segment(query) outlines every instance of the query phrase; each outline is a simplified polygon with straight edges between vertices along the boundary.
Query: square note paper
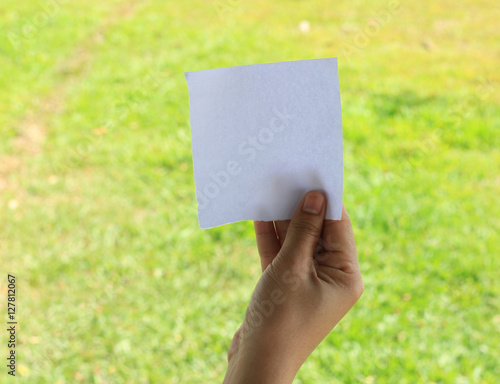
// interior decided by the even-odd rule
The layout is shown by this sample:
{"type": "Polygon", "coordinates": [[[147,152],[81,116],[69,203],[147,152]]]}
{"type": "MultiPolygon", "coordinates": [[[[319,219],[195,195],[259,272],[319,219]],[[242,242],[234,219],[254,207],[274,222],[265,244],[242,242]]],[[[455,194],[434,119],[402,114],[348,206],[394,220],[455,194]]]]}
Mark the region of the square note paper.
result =
{"type": "Polygon", "coordinates": [[[336,58],[321,59],[252,65],[214,69],[186,73],[189,92],[193,158],[199,223],[201,228],[208,228],[243,220],[259,220],[266,221],[290,219],[304,194],[312,188],[326,193],[328,204],[326,219],[341,219],[343,175],[341,105],[336,58]]]}

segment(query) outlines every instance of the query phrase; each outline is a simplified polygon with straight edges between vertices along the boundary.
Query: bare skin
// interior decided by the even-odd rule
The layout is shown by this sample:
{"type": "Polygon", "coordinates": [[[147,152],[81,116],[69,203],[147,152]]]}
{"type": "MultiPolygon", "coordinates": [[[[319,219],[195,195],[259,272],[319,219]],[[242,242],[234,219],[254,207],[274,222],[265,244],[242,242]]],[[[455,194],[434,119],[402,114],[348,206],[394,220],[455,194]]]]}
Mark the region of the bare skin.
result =
{"type": "Polygon", "coordinates": [[[310,191],[305,195],[291,220],[272,222],[254,222],[257,243],[263,273],[253,293],[242,324],[234,336],[228,351],[228,368],[224,382],[229,384],[266,383],[280,384],[292,382],[300,367],[311,353],[360,298],[364,288],[358,265],[357,254],[350,220],[344,205],[341,220],[324,220],[327,201],[319,191],[310,191]]]}

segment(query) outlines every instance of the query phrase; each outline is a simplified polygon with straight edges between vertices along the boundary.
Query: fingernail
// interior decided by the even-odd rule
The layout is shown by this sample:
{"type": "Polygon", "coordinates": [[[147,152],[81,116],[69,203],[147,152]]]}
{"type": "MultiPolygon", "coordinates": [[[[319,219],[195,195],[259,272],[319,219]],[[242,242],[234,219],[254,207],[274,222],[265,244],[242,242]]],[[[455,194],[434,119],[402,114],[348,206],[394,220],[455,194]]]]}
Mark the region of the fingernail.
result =
{"type": "Polygon", "coordinates": [[[305,212],[313,214],[319,214],[322,208],[324,201],[324,196],[320,193],[315,192],[317,193],[312,193],[308,194],[304,202],[302,209],[303,212],[305,212]]]}

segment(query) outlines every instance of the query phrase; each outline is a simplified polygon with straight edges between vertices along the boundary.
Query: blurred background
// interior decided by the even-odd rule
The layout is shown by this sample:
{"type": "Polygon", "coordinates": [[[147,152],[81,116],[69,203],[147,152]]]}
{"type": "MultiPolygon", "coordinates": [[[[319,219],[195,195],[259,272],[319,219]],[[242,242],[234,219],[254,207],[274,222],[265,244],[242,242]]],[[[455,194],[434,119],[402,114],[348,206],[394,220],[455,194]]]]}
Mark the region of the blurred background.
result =
{"type": "MultiPolygon", "coordinates": [[[[353,223],[366,290],[360,301],[306,361],[294,383],[475,383],[497,383],[500,376],[500,285],[499,281],[500,109],[500,8],[497,0],[436,1],[342,1],[257,0],[171,1],[2,0],[0,7],[0,247],[2,308],[6,308],[7,272],[16,275],[18,313],[17,380],[22,383],[220,383],[225,373],[227,349],[261,272],[251,222],[243,222],[203,231],[198,226],[191,154],[188,95],[184,72],[219,67],[338,56],[344,127],[344,199],[353,223]]],[[[3,363],[0,383],[10,382],[3,363]]],[[[5,356],[8,333],[0,335],[5,356]]]]}

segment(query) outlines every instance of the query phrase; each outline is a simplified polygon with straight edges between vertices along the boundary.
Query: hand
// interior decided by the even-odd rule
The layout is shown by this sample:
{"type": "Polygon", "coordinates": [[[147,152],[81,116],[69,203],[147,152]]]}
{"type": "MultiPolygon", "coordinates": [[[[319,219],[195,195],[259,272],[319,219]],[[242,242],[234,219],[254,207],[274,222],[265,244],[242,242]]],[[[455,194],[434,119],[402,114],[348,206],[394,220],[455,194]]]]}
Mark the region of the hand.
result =
{"type": "Polygon", "coordinates": [[[228,354],[229,364],[224,383],[260,383],[291,383],[300,367],[310,354],[358,300],[364,289],[358,265],[355,242],[349,217],[343,205],[341,221],[325,220],[326,203],[323,193],[312,191],[305,195],[291,221],[264,222],[258,221],[254,222],[257,243],[263,273],[253,293],[242,324],[232,340],[228,354]]]}

